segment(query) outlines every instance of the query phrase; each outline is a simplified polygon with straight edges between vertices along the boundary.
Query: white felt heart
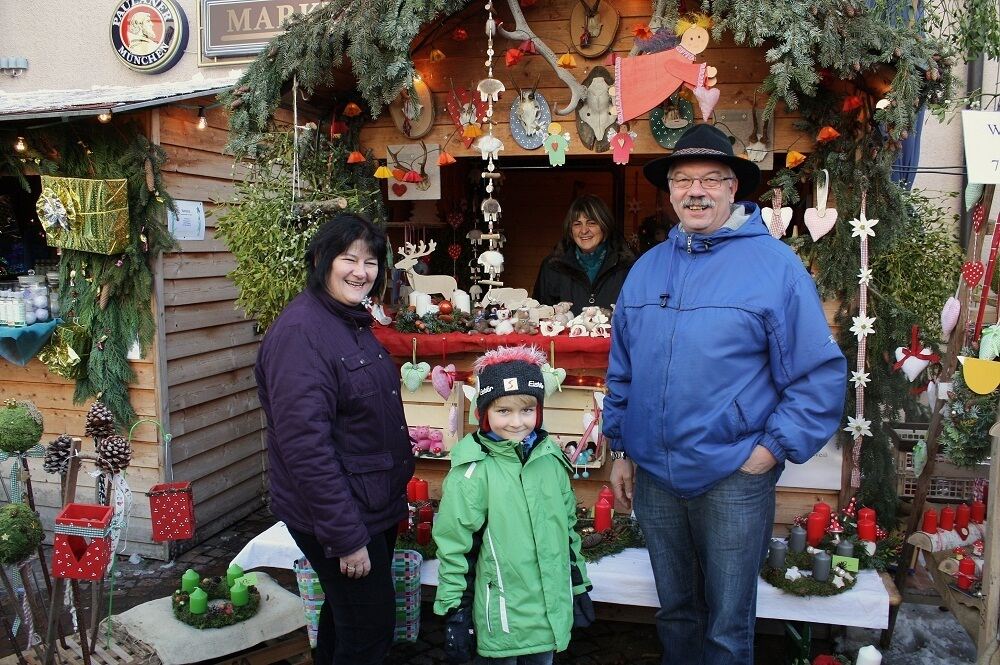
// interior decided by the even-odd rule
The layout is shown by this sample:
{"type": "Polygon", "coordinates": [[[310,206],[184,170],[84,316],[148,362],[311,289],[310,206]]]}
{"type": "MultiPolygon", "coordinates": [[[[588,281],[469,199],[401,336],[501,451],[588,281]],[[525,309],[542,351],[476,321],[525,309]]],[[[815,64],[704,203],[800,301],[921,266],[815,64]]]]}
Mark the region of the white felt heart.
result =
{"type": "Polygon", "coordinates": [[[694,95],[698,102],[700,107],[702,116],[705,122],[709,121],[713,111],[720,98],[721,94],[720,90],[714,87],[709,88],[703,87],[697,87],[694,91],[694,95]]]}
{"type": "Polygon", "coordinates": [[[835,208],[826,208],[821,215],[817,208],[808,208],[804,214],[804,222],[814,243],[830,231],[834,226],[837,220],[838,212],[835,208]]]}
{"type": "Polygon", "coordinates": [[[761,210],[762,219],[773,237],[777,238],[781,238],[784,234],[791,220],[793,212],[791,207],[781,207],[778,219],[774,219],[774,210],[770,207],[763,207],[761,210]]]}
{"type": "Polygon", "coordinates": [[[424,380],[429,375],[431,368],[429,364],[425,362],[420,362],[415,365],[408,361],[401,366],[401,375],[404,386],[412,393],[417,391],[424,380]]]}
{"type": "MultiPolygon", "coordinates": [[[[922,360],[912,355],[908,357],[904,356],[904,352],[910,350],[906,347],[898,347],[895,351],[895,357],[897,362],[902,361],[901,369],[909,381],[914,381],[919,375],[930,363],[928,360],[922,360]]],[[[924,348],[920,351],[920,355],[930,355],[933,351],[928,348],[924,348]]]]}
{"type": "Polygon", "coordinates": [[[566,375],[566,370],[562,368],[553,368],[547,362],[541,366],[541,370],[544,384],[546,397],[550,396],[557,391],[561,391],[561,386],[565,379],[566,375]]]}
{"type": "Polygon", "coordinates": [[[960,315],[961,305],[958,299],[953,296],[948,298],[941,312],[941,322],[943,338],[948,339],[956,326],[960,315]]]}

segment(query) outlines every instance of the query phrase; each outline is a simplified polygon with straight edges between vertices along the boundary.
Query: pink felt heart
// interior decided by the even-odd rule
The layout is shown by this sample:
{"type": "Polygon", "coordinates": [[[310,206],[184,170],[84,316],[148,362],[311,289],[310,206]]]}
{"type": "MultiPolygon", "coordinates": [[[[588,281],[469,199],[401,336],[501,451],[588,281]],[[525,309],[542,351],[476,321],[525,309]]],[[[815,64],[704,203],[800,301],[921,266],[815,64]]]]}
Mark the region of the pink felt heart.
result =
{"type": "Polygon", "coordinates": [[[398,197],[402,196],[406,193],[407,189],[407,185],[400,183],[393,183],[392,186],[392,190],[394,194],[398,197]]]}
{"type": "Polygon", "coordinates": [[[770,207],[763,207],[761,210],[762,219],[767,226],[772,236],[776,238],[781,238],[787,229],[792,217],[793,212],[790,207],[782,207],[777,218],[774,217],[774,210],[770,207]]]}
{"type": "Polygon", "coordinates": [[[961,306],[958,299],[952,296],[946,302],[941,311],[941,321],[943,338],[948,339],[956,326],[959,318],[961,306]]]}
{"type": "Polygon", "coordinates": [[[699,87],[694,89],[694,94],[699,104],[704,122],[709,120],[714,109],[720,98],[721,93],[718,88],[699,87]]]}
{"type": "Polygon", "coordinates": [[[804,214],[804,222],[814,243],[830,231],[835,225],[838,215],[838,210],[831,208],[826,208],[821,215],[817,208],[808,208],[804,214]]]}
{"type": "Polygon", "coordinates": [[[436,365],[431,372],[431,381],[432,385],[436,391],[443,399],[447,399],[451,394],[455,378],[456,368],[454,364],[449,364],[445,366],[436,365]]]}
{"type": "Polygon", "coordinates": [[[961,271],[962,276],[968,286],[971,288],[977,285],[981,281],[984,276],[985,270],[983,263],[979,260],[974,262],[967,262],[963,264],[961,271]]]}

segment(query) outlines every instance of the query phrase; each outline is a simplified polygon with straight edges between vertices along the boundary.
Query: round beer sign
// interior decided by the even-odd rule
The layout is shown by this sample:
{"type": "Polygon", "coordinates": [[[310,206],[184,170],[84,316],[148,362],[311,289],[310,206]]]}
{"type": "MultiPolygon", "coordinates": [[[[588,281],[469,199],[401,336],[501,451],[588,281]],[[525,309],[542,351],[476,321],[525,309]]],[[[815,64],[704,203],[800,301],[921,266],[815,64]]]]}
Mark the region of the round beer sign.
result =
{"type": "Polygon", "coordinates": [[[183,10],[175,0],[124,0],[118,4],[111,22],[111,42],[120,61],[133,70],[149,74],[159,73],[172,67],[182,56],[188,42],[188,24],[183,10]]]}

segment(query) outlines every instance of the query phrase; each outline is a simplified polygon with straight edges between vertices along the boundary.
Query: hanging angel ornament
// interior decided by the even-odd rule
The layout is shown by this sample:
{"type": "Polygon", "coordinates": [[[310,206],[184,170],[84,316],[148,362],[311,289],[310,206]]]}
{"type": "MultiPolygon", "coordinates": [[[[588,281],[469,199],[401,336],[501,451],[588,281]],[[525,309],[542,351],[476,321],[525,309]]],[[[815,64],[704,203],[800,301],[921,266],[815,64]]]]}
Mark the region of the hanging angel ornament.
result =
{"type": "Polygon", "coordinates": [[[565,164],[567,152],[571,135],[567,132],[563,132],[561,124],[557,122],[551,122],[548,127],[548,135],[545,140],[544,149],[549,158],[550,166],[561,166],[565,164]]]}
{"type": "Polygon", "coordinates": [[[825,168],[816,172],[815,177],[815,207],[808,208],[804,214],[804,222],[814,243],[829,232],[834,227],[839,212],[834,208],[827,207],[829,188],[829,174],[825,168]],[[818,174],[824,175],[821,179],[818,174]]]}
{"type": "Polygon", "coordinates": [[[714,66],[694,62],[696,55],[703,52],[708,45],[710,21],[706,16],[698,16],[694,22],[679,20],[677,30],[682,42],[671,50],[651,54],[615,59],[615,78],[617,94],[618,122],[622,123],[649,111],[684,85],[692,90],[701,108],[702,116],[707,122],[721,94],[715,87],[717,70],[714,66]]]}
{"type": "Polygon", "coordinates": [[[616,133],[613,128],[608,128],[608,138],[612,151],[614,164],[625,165],[629,162],[631,153],[634,148],[634,142],[637,137],[637,133],[630,131],[629,123],[625,123],[618,128],[616,133]]]}

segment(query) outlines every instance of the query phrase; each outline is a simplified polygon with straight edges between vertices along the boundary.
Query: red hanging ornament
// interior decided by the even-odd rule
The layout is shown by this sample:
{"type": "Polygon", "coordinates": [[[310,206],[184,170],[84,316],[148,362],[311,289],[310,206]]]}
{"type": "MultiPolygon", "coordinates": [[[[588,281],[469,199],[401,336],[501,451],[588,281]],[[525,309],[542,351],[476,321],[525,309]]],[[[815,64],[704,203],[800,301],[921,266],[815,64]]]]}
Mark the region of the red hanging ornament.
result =
{"type": "Polygon", "coordinates": [[[844,99],[841,109],[842,113],[849,113],[860,108],[862,105],[862,99],[860,95],[850,95],[844,99]]]}
{"type": "Polygon", "coordinates": [[[416,183],[420,183],[424,180],[423,176],[419,173],[413,170],[411,170],[406,172],[403,178],[404,182],[416,183]]]}
{"type": "Polygon", "coordinates": [[[446,218],[447,222],[453,229],[457,230],[462,224],[464,222],[464,218],[461,212],[457,211],[453,211],[448,213],[446,218]]]}
{"type": "Polygon", "coordinates": [[[365,162],[365,156],[361,152],[357,151],[353,151],[348,155],[347,160],[347,164],[353,164],[365,162]]]}
{"type": "Polygon", "coordinates": [[[338,139],[344,134],[348,133],[349,129],[346,123],[340,120],[333,120],[330,125],[329,132],[329,138],[332,140],[338,139]]]}
{"type": "Polygon", "coordinates": [[[972,211],[971,218],[974,226],[974,230],[978,233],[985,218],[985,206],[980,202],[975,205],[972,211]]]}
{"type": "Polygon", "coordinates": [[[462,246],[457,243],[453,243],[449,245],[447,252],[450,258],[454,261],[459,259],[461,255],[462,251],[462,246]]]}
{"type": "Polygon", "coordinates": [[[356,117],[362,113],[362,109],[356,102],[350,102],[346,104],[344,109],[343,114],[348,117],[356,117]]]}
{"type": "Polygon", "coordinates": [[[840,136],[839,132],[831,126],[825,126],[820,129],[816,139],[818,143],[825,143],[834,140],[840,136]]]}
{"type": "Polygon", "coordinates": [[[518,48],[523,54],[537,55],[538,53],[537,49],[534,43],[530,38],[526,40],[522,41],[518,48]]]}
{"type": "Polygon", "coordinates": [[[452,33],[451,38],[455,41],[460,42],[468,40],[468,34],[467,29],[460,27],[454,29],[452,33]]]}
{"type": "Polygon", "coordinates": [[[520,49],[516,48],[509,48],[505,53],[505,63],[507,67],[511,67],[516,65],[521,59],[524,53],[520,49]]]}

